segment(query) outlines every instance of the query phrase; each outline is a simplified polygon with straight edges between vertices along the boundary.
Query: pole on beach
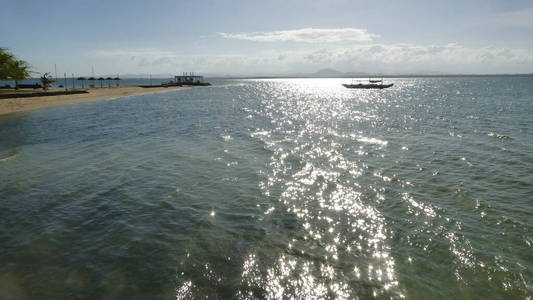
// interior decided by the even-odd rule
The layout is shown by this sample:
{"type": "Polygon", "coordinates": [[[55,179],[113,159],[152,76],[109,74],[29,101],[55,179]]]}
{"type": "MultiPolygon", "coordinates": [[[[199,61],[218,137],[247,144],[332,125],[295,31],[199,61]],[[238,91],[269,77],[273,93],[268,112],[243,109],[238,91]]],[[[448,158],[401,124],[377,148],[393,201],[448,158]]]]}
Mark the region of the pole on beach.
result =
{"type": "Polygon", "coordinates": [[[96,78],[94,76],[94,64],[92,67],[92,75],[93,81],[92,79],[93,83],[92,86],[94,89],[95,85],[95,82],[96,78]]]}
{"type": "Polygon", "coordinates": [[[64,83],[65,91],[68,91],[67,84],[67,80],[66,73],[64,73],[64,83]]]}
{"type": "Polygon", "coordinates": [[[72,78],[73,90],[75,87],[74,74],[72,72],[72,78]]]}
{"type": "Polygon", "coordinates": [[[149,76],[150,80],[150,84],[152,87],[152,75],[151,74],[149,76]]]}

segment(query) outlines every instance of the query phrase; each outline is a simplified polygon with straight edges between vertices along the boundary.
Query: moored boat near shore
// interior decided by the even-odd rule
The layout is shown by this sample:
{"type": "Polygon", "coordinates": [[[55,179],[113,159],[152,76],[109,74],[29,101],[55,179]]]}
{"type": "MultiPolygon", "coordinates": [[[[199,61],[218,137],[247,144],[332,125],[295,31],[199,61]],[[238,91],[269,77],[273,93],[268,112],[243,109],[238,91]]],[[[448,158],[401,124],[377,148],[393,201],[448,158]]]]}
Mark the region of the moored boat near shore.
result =
{"type": "Polygon", "coordinates": [[[211,85],[210,83],[206,82],[204,82],[204,78],[203,76],[195,75],[191,72],[192,73],[183,73],[183,75],[175,76],[173,81],[170,82],[172,82],[179,85],[188,85],[203,86],[207,86],[211,85]]]}
{"type": "Polygon", "coordinates": [[[210,86],[211,84],[207,82],[204,82],[204,76],[195,75],[191,72],[192,73],[184,73],[181,75],[175,76],[166,82],[162,82],[161,84],[157,85],[140,85],[138,86],[144,88],[163,87],[178,87],[186,85],[187,86],[210,86]]]}

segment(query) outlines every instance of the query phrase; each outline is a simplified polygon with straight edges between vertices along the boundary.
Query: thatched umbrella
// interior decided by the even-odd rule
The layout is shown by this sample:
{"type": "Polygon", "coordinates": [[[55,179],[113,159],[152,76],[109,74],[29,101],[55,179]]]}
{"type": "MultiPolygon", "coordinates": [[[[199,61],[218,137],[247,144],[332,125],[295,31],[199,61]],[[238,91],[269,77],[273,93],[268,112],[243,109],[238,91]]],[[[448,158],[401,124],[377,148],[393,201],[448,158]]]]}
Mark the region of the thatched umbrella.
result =
{"type": "Polygon", "coordinates": [[[93,82],[92,86],[94,89],[95,85],[95,82],[96,78],[95,77],[91,77],[86,80],[88,80],[93,82]]]}
{"type": "Polygon", "coordinates": [[[101,88],[103,88],[103,81],[106,80],[102,77],[100,77],[96,80],[99,80],[101,85],[101,88]]]}
{"type": "Polygon", "coordinates": [[[108,87],[111,87],[110,81],[114,79],[110,77],[107,77],[106,80],[108,80],[108,87]]]}
{"type": "Polygon", "coordinates": [[[116,85],[118,88],[119,84],[119,81],[122,80],[118,77],[114,77],[116,78],[112,79],[116,81],[116,85]]]}
{"type": "Polygon", "coordinates": [[[77,80],[82,81],[82,88],[84,88],[84,81],[87,79],[84,77],[78,77],[77,80]]]}

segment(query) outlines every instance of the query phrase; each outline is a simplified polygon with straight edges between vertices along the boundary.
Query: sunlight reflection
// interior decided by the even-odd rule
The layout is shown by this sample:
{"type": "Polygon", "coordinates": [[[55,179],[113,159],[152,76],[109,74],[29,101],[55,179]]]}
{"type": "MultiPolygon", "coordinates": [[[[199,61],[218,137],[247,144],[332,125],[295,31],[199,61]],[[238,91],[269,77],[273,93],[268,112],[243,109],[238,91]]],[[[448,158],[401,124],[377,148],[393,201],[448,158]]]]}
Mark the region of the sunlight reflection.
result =
{"type": "MultiPolygon", "coordinates": [[[[403,297],[403,292],[399,286],[389,240],[390,232],[381,213],[369,199],[369,192],[376,200],[385,201],[385,195],[380,189],[358,183],[356,179],[366,172],[366,165],[355,157],[347,157],[343,149],[357,144],[356,152],[375,151],[388,146],[388,141],[374,137],[338,131],[338,122],[367,121],[376,117],[345,106],[356,104],[346,102],[345,97],[353,98],[353,91],[348,94],[336,80],[327,79],[308,81],[304,80],[278,81],[278,89],[272,93],[280,92],[279,81],[286,89],[270,102],[265,102],[264,115],[269,117],[276,126],[271,130],[257,130],[251,137],[261,140],[272,153],[269,172],[260,187],[265,195],[272,195],[274,190],[280,189],[279,200],[285,210],[297,219],[302,238],[287,243],[286,247],[298,257],[281,253],[274,264],[267,264],[267,275],[251,274],[253,267],[268,262],[260,260],[256,254],[251,254],[244,266],[242,281],[249,285],[263,286],[269,298],[285,297],[350,299],[367,293],[353,290],[353,279],[363,285],[372,284],[372,294],[376,296],[383,295],[403,297]],[[307,256],[315,258],[310,261],[307,256]]],[[[390,177],[377,174],[383,181],[392,181],[390,177]]]]}

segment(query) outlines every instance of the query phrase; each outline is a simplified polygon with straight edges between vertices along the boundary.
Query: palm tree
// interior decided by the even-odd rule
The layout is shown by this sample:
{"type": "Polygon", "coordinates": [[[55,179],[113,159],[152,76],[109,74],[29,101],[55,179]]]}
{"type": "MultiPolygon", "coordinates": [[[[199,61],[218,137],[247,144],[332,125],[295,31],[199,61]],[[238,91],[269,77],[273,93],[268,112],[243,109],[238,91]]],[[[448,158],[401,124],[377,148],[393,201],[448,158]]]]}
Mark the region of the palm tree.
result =
{"type": "Polygon", "coordinates": [[[106,80],[108,80],[108,87],[111,87],[110,81],[114,79],[110,77],[107,77],[106,80]]]}
{"type": "Polygon", "coordinates": [[[101,85],[101,88],[103,88],[103,81],[106,80],[102,77],[100,77],[96,80],[99,80],[101,85]]]}
{"type": "Polygon", "coordinates": [[[82,88],[84,88],[84,80],[86,80],[86,78],[84,77],[78,77],[77,79],[78,81],[82,81],[82,88]]]}
{"type": "Polygon", "coordinates": [[[50,84],[54,82],[57,81],[53,79],[50,73],[47,72],[43,74],[40,79],[42,84],[43,90],[48,90],[48,88],[52,85],[50,84]]]}

